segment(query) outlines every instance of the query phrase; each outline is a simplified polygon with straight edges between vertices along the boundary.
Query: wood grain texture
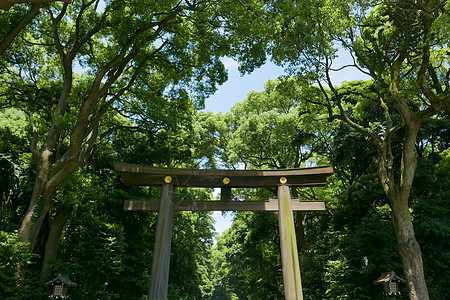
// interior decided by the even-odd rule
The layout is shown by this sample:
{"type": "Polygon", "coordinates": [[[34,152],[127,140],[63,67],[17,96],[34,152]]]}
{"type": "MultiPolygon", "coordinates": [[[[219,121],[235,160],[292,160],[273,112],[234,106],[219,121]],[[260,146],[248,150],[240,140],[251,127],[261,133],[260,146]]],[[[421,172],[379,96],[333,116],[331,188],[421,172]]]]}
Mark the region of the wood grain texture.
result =
{"type": "Polygon", "coordinates": [[[296,239],[294,222],[291,204],[290,192],[289,187],[284,185],[278,187],[279,222],[281,253],[285,299],[294,300],[303,300],[302,287],[301,282],[299,260],[298,256],[296,239]]]}
{"type": "Polygon", "coordinates": [[[153,258],[151,273],[151,278],[149,294],[148,300],[158,300],[167,299],[170,261],[171,244],[173,221],[173,195],[174,189],[172,184],[167,184],[162,187],[160,206],[159,204],[158,222],[157,225],[153,258]]]}
{"type": "MultiPolygon", "coordinates": [[[[178,198],[173,200],[173,210],[176,211],[278,211],[278,199],[272,199],[268,201],[197,201],[183,200],[178,198]]],[[[156,198],[149,200],[125,200],[124,206],[124,210],[129,211],[137,211],[141,210],[150,211],[157,211],[160,205],[160,200],[156,198]]],[[[322,211],[326,210],[325,203],[324,201],[298,201],[298,199],[291,199],[291,209],[295,211],[322,211]]]]}

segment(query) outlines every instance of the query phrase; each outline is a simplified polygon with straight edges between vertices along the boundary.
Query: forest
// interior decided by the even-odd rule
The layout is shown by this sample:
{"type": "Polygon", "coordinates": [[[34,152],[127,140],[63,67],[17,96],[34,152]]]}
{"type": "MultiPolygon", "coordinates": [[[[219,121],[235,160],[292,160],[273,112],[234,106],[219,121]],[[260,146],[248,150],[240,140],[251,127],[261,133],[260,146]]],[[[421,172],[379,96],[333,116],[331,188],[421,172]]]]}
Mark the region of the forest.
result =
{"type": "MultiPolygon", "coordinates": [[[[204,0],[66,0],[0,1],[0,198],[0,299],[48,299],[52,289],[45,283],[59,274],[67,274],[79,286],[70,290],[70,299],[148,299],[157,217],[157,212],[122,210],[125,199],[146,200],[160,195],[160,187],[125,186],[112,164],[120,162],[157,167],[219,169],[280,169],[332,165],[335,171],[324,188],[291,188],[291,194],[302,200],[325,200],[326,212],[294,212],[304,299],[388,299],[373,282],[381,273],[393,271],[407,281],[399,286],[404,300],[450,299],[450,73],[450,0],[232,0],[226,1],[204,0]],[[285,75],[265,83],[264,90],[250,92],[244,101],[235,104],[227,114],[203,111],[205,101],[228,79],[223,57],[237,60],[241,74],[249,74],[269,60],[285,69],[285,75]],[[334,78],[348,69],[361,74],[367,80],[332,82],[334,78]],[[347,65],[335,65],[342,52],[351,59],[347,65]]],[[[174,212],[168,299],[284,299],[277,212],[233,212],[233,225],[216,239],[212,212],[174,212]]],[[[243,202],[276,198],[276,189],[233,189],[233,197],[243,202]]],[[[176,189],[177,196],[187,200],[215,200],[211,189],[176,189]]]]}

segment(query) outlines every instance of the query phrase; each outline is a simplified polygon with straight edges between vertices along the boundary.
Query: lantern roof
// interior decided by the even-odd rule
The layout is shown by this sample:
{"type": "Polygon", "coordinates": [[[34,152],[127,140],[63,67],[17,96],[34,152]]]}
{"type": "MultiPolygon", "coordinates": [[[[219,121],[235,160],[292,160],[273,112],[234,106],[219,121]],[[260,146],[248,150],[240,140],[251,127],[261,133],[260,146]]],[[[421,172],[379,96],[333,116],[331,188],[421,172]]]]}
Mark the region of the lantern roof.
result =
{"type": "Polygon", "coordinates": [[[407,282],[402,278],[397,275],[396,274],[394,271],[393,271],[386,273],[382,273],[380,277],[374,281],[374,284],[379,284],[393,282],[399,282],[403,283],[407,282]]]}
{"type": "Polygon", "coordinates": [[[68,275],[64,274],[58,274],[56,277],[46,282],[46,285],[52,285],[62,283],[70,287],[77,287],[78,285],[78,284],[71,280],[68,275]]]}

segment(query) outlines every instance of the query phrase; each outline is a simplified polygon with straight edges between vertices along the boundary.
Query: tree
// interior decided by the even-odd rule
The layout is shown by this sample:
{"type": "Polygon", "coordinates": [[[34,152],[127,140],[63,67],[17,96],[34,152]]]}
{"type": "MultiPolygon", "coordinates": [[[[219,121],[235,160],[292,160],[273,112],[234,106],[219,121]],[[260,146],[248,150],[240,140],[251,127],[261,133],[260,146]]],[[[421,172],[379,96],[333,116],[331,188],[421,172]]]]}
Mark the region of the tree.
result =
{"type": "Polygon", "coordinates": [[[298,117],[304,113],[298,109],[298,99],[279,92],[283,87],[280,80],[268,81],[265,85],[265,91],[260,93],[250,92],[247,98],[242,102],[237,104],[231,109],[232,131],[227,147],[230,153],[229,162],[236,164],[241,163],[250,168],[269,168],[273,169],[286,168],[298,168],[310,158],[312,154],[310,145],[313,144],[314,135],[306,131],[298,117]]]}
{"type": "MultiPolygon", "coordinates": [[[[158,196],[160,189],[143,187],[128,187],[123,185],[120,176],[115,176],[112,170],[112,161],[123,160],[133,163],[166,164],[172,154],[173,164],[193,167],[195,163],[190,155],[177,153],[178,149],[172,140],[163,145],[163,141],[159,140],[172,135],[171,131],[184,132],[179,127],[184,125],[190,128],[188,124],[177,124],[176,128],[167,128],[168,132],[157,132],[153,138],[157,141],[157,147],[147,143],[148,136],[139,131],[131,131],[127,128],[120,129],[109,143],[96,148],[96,152],[89,164],[84,168],[74,173],[59,186],[53,199],[53,203],[39,236],[34,252],[45,253],[30,268],[37,274],[42,260],[41,278],[45,282],[47,274],[70,273],[72,279],[82,285],[70,293],[81,299],[115,299],[119,298],[140,299],[148,292],[148,287],[157,217],[155,212],[135,212],[123,211],[123,200],[128,199],[145,199],[158,196]],[[130,147],[120,147],[130,142],[130,147]]],[[[209,213],[190,213],[184,212],[174,214],[173,241],[169,288],[170,299],[187,299],[200,298],[208,284],[204,268],[212,241],[212,219],[209,213]]],[[[186,199],[205,199],[211,197],[210,191],[188,190],[179,189],[177,194],[186,199]]],[[[178,135],[180,145],[188,142],[189,136],[178,135]]]]}
{"type": "Polygon", "coordinates": [[[122,1],[107,2],[104,9],[98,9],[99,1],[78,1],[69,5],[57,3],[49,5],[44,13],[33,19],[33,25],[21,32],[22,42],[12,43],[14,51],[6,59],[1,77],[2,106],[15,106],[23,110],[29,118],[33,133],[31,148],[36,163],[36,179],[28,210],[19,229],[19,236],[33,249],[43,221],[51,205],[52,199],[59,184],[81,167],[85,166],[97,144],[113,132],[114,126],[105,126],[120,114],[131,121],[127,126],[136,127],[145,117],[145,113],[152,109],[153,104],[160,102],[169,105],[180,103],[195,103],[202,106],[202,99],[215,89],[215,84],[224,81],[226,77],[222,63],[217,59],[225,48],[207,2],[169,1],[128,6],[122,1]],[[85,69],[82,77],[74,72],[75,61],[85,69]]]}
{"type": "Polygon", "coordinates": [[[1,0],[0,3],[0,9],[9,10],[11,7],[12,6],[16,4],[27,3],[36,3],[41,4],[46,2],[50,2],[59,1],[70,3],[72,1],[70,0],[1,0]]]}
{"type": "Polygon", "coordinates": [[[416,239],[408,203],[417,164],[415,146],[420,125],[427,120],[449,112],[450,94],[448,60],[448,39],[449,1],[306,1],[274,1],[258,9],[266,12],[266,17],[247,28],[248,36],[267,33],[260,39],[266,47],[267,51],[277,63],[287,65],[289,70],[307,80],[315,81],[323,93],[324,100],[312,103],[323,106],[328,112],[329,120],[341,120],[368,139],[377,149],[377,161],[379,178],[392,210],[392,221],[405,274],[412,299],[429,299],[424,277],[421,250],[416,239]],[[338,89],[331,80],[331,72],[351,67],[372,78],[374,82],[362,90],[353,84],[338,89]],[[358,106],[365,93],[376,93],[375,105],[381,112],[380,118],[362,125],[346,105],[358,106]],[[344,49],[353,60],[347,66],[337,66],[332,64],[337,55],[337,48],[344,49]],[[359,101],[344,101],[352,96],[359,101]]]}
{"type": "MultiPolygon", "coordinates": [[[[264,169],[297,168],[305,166],[326,164],[326,160],[320,154],[320,145],[325,137],[329,134],[330,129],[323,126],[323,121],[317,120],[312,124],[313,107],[299,106],[301,97],[315,98],[321,95],[317,90],[307,89],[292,84],[293,77],[266,82],[264,92],[251,92],[243,102],[236,104],[228,115],[230,131],[225,148],[222,152],[227,154],[221,159],[230,165],[235,166],[243,165],[247,168],[256,169],[264,169]],[[309,112],[310,116],[304,116],[309,112]]],[[[297,211],[296,216],[297,242],[303,249],[308,249],[308,244],[305,238],[304,227],[307,214],[297,211]]],[[[293,197],[311,200],[317,200],[313,195],[299,188],[292,188],[293,197]]]]}
{"type": "Polygon", "coordinates": [[[283,299],[281,261],[279,256],[280,250],[279,237],[277,227],[277,215],[269,212],[247,213],[238,213],[234,219],[232,227],[219,238],[215,251],[220,252],[222,256],[216,261],[218,276],[213,299],[283,299]],[[221,298],[221,294],[227,295],[221,298]]]}

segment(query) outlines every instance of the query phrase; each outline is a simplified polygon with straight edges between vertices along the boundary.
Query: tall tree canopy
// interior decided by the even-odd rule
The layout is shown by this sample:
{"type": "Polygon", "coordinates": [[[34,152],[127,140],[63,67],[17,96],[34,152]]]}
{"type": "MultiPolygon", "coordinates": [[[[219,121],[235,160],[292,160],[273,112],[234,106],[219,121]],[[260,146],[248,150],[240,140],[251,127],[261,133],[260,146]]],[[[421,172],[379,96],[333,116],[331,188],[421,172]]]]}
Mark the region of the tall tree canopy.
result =
{"type": "MultiPolygon", "coordinates": [[[[161,117],[177,121],[174,115],[192,104],[201,106],[205,97],[215,90],[215,85],[227,79],[224,68],[219,58],[226,48],[219,29],[220,22],[208,2],[171,1],[141,2],[130,5],[122,1],[75,1],[71,4],[47,3],[45,8],[21,34],[2,56],[1,93],[2,107],[14,106],[20,108],[28,115],[33,131],[31,150],[36,161],[36,179],[29,207],[19,231],[20,236],[33,248],[42,223],[50,207],[52,198],[58,185],[79,168],[86,164],[94,148],[113,132],[117,126],[149,126],[149,133],[161,129],[161,117]]],[[[14,11],[2,13],[5,18],[14,11]]]]}

